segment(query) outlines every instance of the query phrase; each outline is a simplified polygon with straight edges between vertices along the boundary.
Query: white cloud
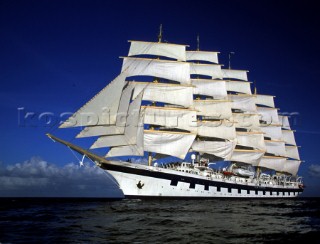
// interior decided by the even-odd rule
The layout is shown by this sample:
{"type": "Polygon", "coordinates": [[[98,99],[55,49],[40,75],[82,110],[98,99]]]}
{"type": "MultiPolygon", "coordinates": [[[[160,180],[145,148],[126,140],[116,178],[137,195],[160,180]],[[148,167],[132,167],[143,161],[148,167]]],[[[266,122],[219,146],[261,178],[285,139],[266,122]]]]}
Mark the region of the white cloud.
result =
{"type": "Polygon", "coordinates": [[[3,197],[15,196],[24,197],[36,196],[43,197],[111,197],[113,196],[117,197],[121,196],[121,192],[115,184],[110,179],[106,172],[89,162],[85,162],[82,167],[77,163],[69,163],[60,167],[59,166],[45,161],[38,157],[32,157],[31,159],[24,162],[6,166],[0,162],[0,196],[3,197]]]}
{"type": "Polygon", "coordinates": [[[320,179],[320,165],[316,164],[311,164],[313,165],[310,165],[308,169],[310,174],[315,177],[319,177],[320,179]]]}

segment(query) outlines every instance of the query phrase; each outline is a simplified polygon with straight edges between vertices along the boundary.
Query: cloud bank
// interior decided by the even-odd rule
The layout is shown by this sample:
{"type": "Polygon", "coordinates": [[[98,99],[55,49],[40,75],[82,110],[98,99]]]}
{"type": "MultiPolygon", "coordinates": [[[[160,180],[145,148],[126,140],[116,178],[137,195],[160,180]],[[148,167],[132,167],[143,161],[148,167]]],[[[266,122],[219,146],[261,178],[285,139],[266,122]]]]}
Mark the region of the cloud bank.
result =
{"type": "Polygon", "coordinates": [[[0,197],[122,197],[122,194],[117,185],[111,180],[111,176],[101,169],[90,163],[85,162],[83,166],[81,166],[77,163],[69,163],[60,167],[54,164],[45,161],[38,157],[32,157],[31,159],[24,162],[6,166],[0,162],[0,197]]]}
{"type": "Polygon", "coordinates": [[[309,166],[308,171],[311,176],[315,177],[320,178],[320,165],[316,164],[313,164],[309,166]]]}

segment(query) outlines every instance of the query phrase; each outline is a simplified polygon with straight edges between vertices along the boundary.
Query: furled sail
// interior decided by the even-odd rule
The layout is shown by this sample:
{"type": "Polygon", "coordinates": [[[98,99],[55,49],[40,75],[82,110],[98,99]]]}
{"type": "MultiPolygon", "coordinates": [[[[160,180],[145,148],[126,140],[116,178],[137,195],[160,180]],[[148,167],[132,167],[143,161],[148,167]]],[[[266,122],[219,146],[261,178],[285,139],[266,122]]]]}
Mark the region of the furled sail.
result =
{"type": "Polygon", "coordinates": [[[179,105],[187,108],[192,107],[193,103],[193,86],[184,86],[176,84],[155,83],[151,82],[133,82],[135,85],[135,87],[132,99],[136,99],[134,98],[143,91],[143,100],[155,102],[161,102],[170,104],[179,105]]]}
{"type": "Polygon", "coordinates": [[[131,43],[128,56],[141,55],[151,55],[162,56],[175,59],[182,61],[186,61],[186,45],[171,44],[167,43],[152,42],[134,41],[130,41],[131,43]]]}
{"type": "Polygon", "coordinates": [[[184,159],[190,148],[196,136],[196,134],[189,133],[173,132],[162,131],[152,130],[144,130],[144,147],[145,151],[158,153],[173,156],[179,158],[184,159]]]}
{"type": "Polygon", "coordinates": [[[218,64],[218,52],[199,51],[186,51],[186,60],[189,61],[205,61],[214,63],[218,64]]]}
{"type": "Polygon", "coordinates": [[[260,164],[259,162],[259,167],[262,167],[275,170],[278,171],[282,171],[285,163],[286,162],[286,158],[284,157],[267,156],[263,156],[261,159],[260,164]]]}
{"type": "Polygon", "coordinates": [[[207,116],[217,119],[226,119],[231,118],[232,114],[231,107],[231,102],[227,100],[194,100],[194,109],[196,109],[198,115],[207,116]]]}
{"type": "Polygon", "coordinates": [[[274,96],[266,95],[256,94],[256,104],[258,105],[262,105],[274,108],[275,107],[274,100],[274,96]]]}
{"type": "Polygon", "coordinates": [[[81,126],[104,125],[114,125],[116,122],[117,113],[121,96],[122,90],[124,86],[126,77],[126,73],[122,73],[117,77],[81,108],[62,124],[61,124],[59,128],[64,128],[81,126]]]}
{"type": "Polygon", "coordinates": [[[226,83],[226,90],[229,91],[241,93],[247,94],[251,95],[252,94],[250,84],[251,84],[250,82],[238,81],[227,80],[226,83]]]}
{"type": "Polygon", "coordinates": [[[190,74],[193,75],[202,75],[209,76],[213,79],[222,79],[221,65],[215,64],[206,64],[190,63],[190,74]]]}
{"type": "Polygon", "coordinates": [[[124,135],[120,135],[102,136],[97,139],[91,147],[91,149],[98,148],[119,146],[132,145],[137,143],[137,131],[139,126],[140,113],[140,109],[142,97],[143,93],[140,93],[136,99],[131,103],[129,107],[128,114],[127,122],[124,135]]]}
{"type": "Polygon", "coordinates": [[[235,142],[233,141],[205,141],[195,140],[192,145],[192,150],[198,152],[202,153],[211,154],[224,159],[226,160],[230,160],[232,155],[232,153],[235,147],[235,142]]]}
{"type": "Polygon", "coordinates": [[[226,69],[222,69],[222,74],[223,78],[228,79],[236,79],[241,80],[248,81],[247,74],[248,71],[244,70],[240,70],[226,69]]]}
{"type": "Polygon", "coordinates": [[[215,99],[222,99],[227,97],[226,82],[222,80],[201,79],[200,79],[191,79],[191,84],[195,86],[193,90],[193,93],[199,95],[213,96],[215,99]]]}
{"type": "Polygon", "coordinates": [[[145,108],[145,112],[144,123],[147,124],[158,125],[163,126],[167,128],[176,128],[193,132],[196,132],[197,128],[197,115],[195,110],[172,108],[163,107],[147,106],[145,108]]]}
{"type": "Polygon", "coordinates": [[[128,77],[133,76],[149,76],[162,78],[180,82],[186,84],[190,84],[190,63],[182,62],[154,59],[138,58],[124,57],[123,60],[122,72],[126,73],[128,77]]]}

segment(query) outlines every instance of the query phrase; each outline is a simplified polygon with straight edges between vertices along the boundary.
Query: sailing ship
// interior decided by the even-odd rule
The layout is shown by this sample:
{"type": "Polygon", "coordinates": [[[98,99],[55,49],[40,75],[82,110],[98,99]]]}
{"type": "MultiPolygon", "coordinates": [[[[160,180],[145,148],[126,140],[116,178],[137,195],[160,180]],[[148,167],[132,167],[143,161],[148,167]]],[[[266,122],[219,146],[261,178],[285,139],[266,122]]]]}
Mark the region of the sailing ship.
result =
{"type": "Polygon", "coordinates": [[[247,70],[231,69],[229,60],[229,67],[224,69],[218,61],[218,52],[200,50],[199,45],[195,51],[185,50],[190,46],[162,42],[162,29],[157,42],[131,41],[128,56],[122,57],[123,63],[120,74],[67,120],[60,124],[60,128],[80,128],[80,132],[75,138],[83,138],[96,137],[95,141],[89,149],[82,148],[50,134],[46,134],[53,140],[61,143],[91,160],[98,166],[112,175],[126,198],[211,198],[215,197],[268,198],[297,197],[304,189],[302,178],[296,175],[301,162],[293,131],[290,127],[288,116],[279,115],[272,95],[257,94],[256,90],[252,93],[247,70]],[[128,161],[130,157],[147,159],[144,164],[128,161]],[[105,148],[106,154],[102,156],[95,150],[105,148]],[[226,164],[225,168],[214,168],[220,162],[226,164]]]}

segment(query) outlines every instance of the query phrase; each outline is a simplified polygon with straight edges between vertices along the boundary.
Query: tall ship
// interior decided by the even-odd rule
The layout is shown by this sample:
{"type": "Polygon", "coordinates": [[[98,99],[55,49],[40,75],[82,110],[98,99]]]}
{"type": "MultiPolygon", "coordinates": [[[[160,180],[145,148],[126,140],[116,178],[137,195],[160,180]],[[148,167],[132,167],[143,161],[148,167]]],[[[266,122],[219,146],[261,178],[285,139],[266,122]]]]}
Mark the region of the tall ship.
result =
{"type": "Polygon", "coordinates": [[[96,139],[89,149],[81,147],[50,134],[46,134],[53,140],[61,143],[91,160],[98,166],[107,171],[117,183],[126,198],[210,198],[219,197],[252,198],[285,198],[296,197],[303,192],[303,181],[297,174],[301,162],[293,131],[290,126],[288,116],[280,116],[274,102],[274,96],[258,94],[255,86],[252,92],[247,70],[231,69],[229,56],[229,68],[224,68],[218,61],[219,52],[199,50],[199,42],[196,50],[185,50],[190,46],[163,42],[161,30],[157,42],[129,41],[130,45],[128,56],[124,57],[120,74],[67,120],[61,123],[59,128],[79,128],[80,133],[74,136],[78,139],[96,139]],[[104,150],[105,154],[98,153],[104,150]]]}

